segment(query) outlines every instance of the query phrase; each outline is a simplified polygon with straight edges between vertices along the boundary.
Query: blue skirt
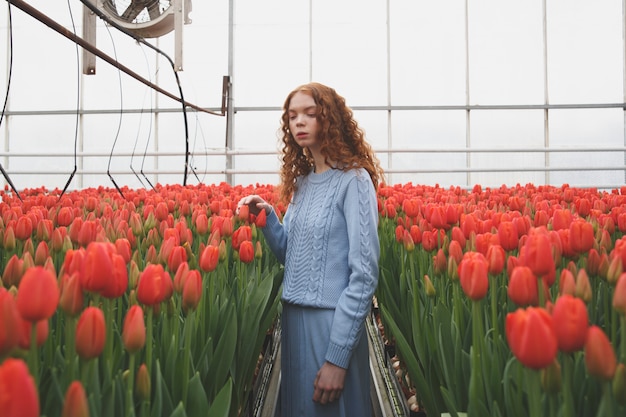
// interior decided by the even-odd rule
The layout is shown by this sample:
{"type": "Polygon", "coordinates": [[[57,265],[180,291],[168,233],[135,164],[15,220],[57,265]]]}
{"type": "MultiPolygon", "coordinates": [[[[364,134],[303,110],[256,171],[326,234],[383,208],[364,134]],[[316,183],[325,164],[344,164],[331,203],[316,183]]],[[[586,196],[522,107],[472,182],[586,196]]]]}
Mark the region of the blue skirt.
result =
{"type": "Polygon", "coordinates": [[[317,373],[325,361],[325,356],[329,343],[331,327],[335,310],[304,307],[284,303],[281,320],[282,331],[281,336],[281,370],[280,417],[337,417],[372,416],[370,393],[370,380],[368,339],[363,326],[358,343],[351,358],[346,375],[344,390],[339,400],[325,405],[313,401],[314,383],[317,373]]]}

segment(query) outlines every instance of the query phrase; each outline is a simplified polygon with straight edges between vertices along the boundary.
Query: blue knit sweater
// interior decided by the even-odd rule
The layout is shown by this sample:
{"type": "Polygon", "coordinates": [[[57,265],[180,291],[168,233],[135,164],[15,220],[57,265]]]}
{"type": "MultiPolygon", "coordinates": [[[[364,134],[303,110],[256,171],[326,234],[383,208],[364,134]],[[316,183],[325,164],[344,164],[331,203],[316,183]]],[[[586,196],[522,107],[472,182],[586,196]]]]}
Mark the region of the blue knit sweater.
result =
{"type": "Polygon", "coordinates": [[[336,365],[346,368],[350,359],[352,351],[362,332],[365,318],[370,310],[372,298],[378,282],[378,263],[380,251],[377,229],[378,221],[377,196],[369,175],[365,169],[351,169],[347,171],[330,169],[320,174],[312,173],[298,179],[298,187],[281,223],[274,210],[268,217],[263,233],[272,251],[285,267],[282,298],[284,302],[309,307],[335,309],[329,346],[326,355],[326,360],[336,365]]]}

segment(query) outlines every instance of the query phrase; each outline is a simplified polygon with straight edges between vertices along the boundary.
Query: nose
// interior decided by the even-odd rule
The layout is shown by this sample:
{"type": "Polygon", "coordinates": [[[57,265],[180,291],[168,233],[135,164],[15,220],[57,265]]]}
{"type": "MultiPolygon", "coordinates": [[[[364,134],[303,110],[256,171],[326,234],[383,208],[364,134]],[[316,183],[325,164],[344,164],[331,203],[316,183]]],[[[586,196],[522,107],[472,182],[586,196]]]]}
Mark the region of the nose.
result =
{"type": "Polygon", "coordinates": [[[297,115],[295,120],[296,126],[300,126],[304,125],[305,116],[303,114],[299,114],[297,115]]]}

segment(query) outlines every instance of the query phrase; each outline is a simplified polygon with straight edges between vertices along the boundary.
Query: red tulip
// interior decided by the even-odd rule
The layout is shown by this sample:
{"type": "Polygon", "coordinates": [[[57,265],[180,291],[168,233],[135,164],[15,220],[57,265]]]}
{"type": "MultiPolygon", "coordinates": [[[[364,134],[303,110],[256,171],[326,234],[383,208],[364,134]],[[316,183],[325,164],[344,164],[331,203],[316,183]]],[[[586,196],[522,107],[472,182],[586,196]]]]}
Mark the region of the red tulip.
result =
{"type": "Polygon", "coordinates": [[[87,247],[82,262],[80,279],[82,288],[86,291],[100,293],[107,285],[113,273],[113,264],[111,258],[111,253],[115,248],[110,242],[90,242],[87,247]]]}
{"type": "Polygon", "coordinates": [[[56,277],[52,272],[40,266],[36,266],[26,270],[21,280],[18,291],[16,300],[17,308],[22,318],[28,321],[33,322],[49,319],[55,313],[59,299],[59,290],[56,277]]]}
{"type": "Polygon", "coordinates": [[[63,404],[62,417],[89,417],[89,406],[84,388],[81,382],[76,380],[71,383],[66,392],[65,399],[63,404]]]}
{"type": "Polygon", "coordinates": [[[614,292],[612,303],[613,308],[621,314],[626,316],[626,273],[623,273],[618,277],[614,292]]]}
{"type": "Polygon", "coordinates": [[[267,215],[265,209],[261,209],[263,210],[260,210],[254,221],[255,225],[260,228],[264,228],[266,225],[267,219],[267,215]]]}
{"type": "Polygon", "coordinates": [[[531,232],[531,231],[523,248],[524,250],[520,257],[523,257],[523,263],[531,268],[531,269],[536,276],[541,277],[548,276],[555,273],[555,264],[552,252],[552,243],[548,234],[540,231],[531,232]]]}
{"type": "Polygon", "coordinates": [[[488,280],[488,263],[486,259],[481,253],[475,252],[467,252],[458,266],[458,271],[461,287],[467,296],[476,301],[482,299],[487,293],[489,281],[488,280]]]}
{"type": "Polygon", "coordinates": [[[509,281],[507,291],[508,296],[518,306],[523,307],[531,305],[534,306],[538,305],[538,280],[529,267],[525,266],[517,266],[513,268],[509,281]]]}
{"type": "Polygon", "coordinates": [[[185,262],[187,262],[187,252],[183,246],[175,246],[171,251],[167,259],[167,264],[170,272],[175,273],[180,265],[185,262]]]}
{"type": "Polygon", "coordinates": [[[68,316],[73,317],[77,316],[82,311],[84,303],[84,297],[78,273],[68,274],[65,272],[61,278],[61,284],[59,304],[61,308],[68,316]]]}
{"type": "Polygon", "coordinates": [[[507,314],[506,319],[505,329],[507,341],[511,350],[517,359],[526,367],[537,370],[548,367],[554,360],[557,354],[558,348],[557,340],[554,332],[552,319],[545,309],[535,307],[529,307],[526,309],[519,309],[514,312],[507,314]]]}
{"type": "Polygon", "coordinates": [[[575,296],[576,292],[576,284],[574,276],[572,272],[567,269],[563,269],[560,276],[559,283],[559,295],[567,294],[575,296]]]}
{"type": "Polygon", "coordinates": [[[566,294],[559,297],[556,302],[552,311],[552,316],[554,325],[554,329],[558,344],[559,350],[569,353],[574,352],[583,348],[589,324],[589,320],[586,306],[581,299],[566,294]]]}
{"type": "Polygon", "coordinates": [[[217,246],[209,245],[206,246],[201,255],[199,264],[201,269],[205,272],[210,272],[216,269],[217,265],[219,261],[219,249],[217,246]]]}
{"type": "Polygon", "coordinates": [[[33,230],[33,224],[31,218],[26,216],[19,217],[15,226],[15,237],[20,240],[25,241],[31,237],[33,230]]]}
{"type": "Polygon", "coordinates": [[[100,356],[104,348],[105,340],[107,336],[104,315],[101,309],[91,306],[85,309],[79,318],[76,326],[75,341],[76,351],[81,358],[88,360],[100,356]]]}
{"type": "Polygon", "coordinates": [[[506,254],[503,247],[498,244],[493,244],[489,246],[486,254],[486,258],[488,262],[489,266],[488,272],[493,275],[498,275],[503,271],[505,266],[506,254]]]}
{"type": "Polygon", "coordinates": [[[249,263],[253,261],[254,259],[254,249],[253,244],[250,240],[246,240],[241,243],[239,250],[239,256],[241,261],[245,263],[249,263]]]}
{"type": "Polygon", "coordinates": [[[72,209],[73,208],[66,206],[60,208],[57,214],[56,221],[57,225],[59,226],[66,227],[70,226],[72,222],[74,219],[74,214],[72,209]]]}
{"type": "Polygon", "coordinates": [[[93,220],[87,220],[82,223],[77,235],[77,241],[80,246],[86,247],[92,242],[96,241],[96,237],[98,233],[98,225],[97,221],[93,220]]]}
{"type": "Polygon", "coordinates": [[[12,351],[17,346],[19,338],[19,330],[20,318],[13,295],[4,288],[0,286],[0,323],[3,323],[0,327],[0,358],[12,351]]]}
{"type": "Polygon", "coordinates": [[[518,248],[519,241],[519,237],[517,229],[515,225],[512,221],[503,221],[498,226],[498,236],[500,244],[505,251],[510,251],[514,250],[518,248]]]}
{"type": "Polygon", "coordinates": [[[18,347],[27,351],[31,346],[31,342],[33,325],[35,326],[35,343],[37,347],[41,347],[46,341],[49,334],[49,324],[48,320],[42,320],[35,322],[27,321],[20,316],[18,320],[19,326],[18,347]]]}
{"type": "Polygon", "coordinates": [[[578,254],[586,253],[593,248],[595,241],[593,225],[590,223],[581,219],[571,222],[569,229],[570,246],[573,251],[578,254]]]}
{"type": "Polygon", "coordinates": [[[586,340],[584,345],[585,361],[588,373],[593,376],[605,381],[609,381],[613,378],[617,365],[617,361],[616,356],[610,341],[602,329],[596,325],[591,325],[587,331],[586,340]]]}
{"type": "Polygon", "coordinates": [[[566,209],[556,209],[553,214],[552,221],[552,229],[556,231],[564,229],[569,229],[570,225],[572,221],[572,214],[570,210],[566,209]]]}
{"type": "Polygon", "coordinates": [[[3,417],[40,417],[40,410],[38,392],[33,378],[29,373],[27,365],[20,359],[9,358],[0,364],[0,408],[3,417]]]}
{"type": "Polygon", "coordinates": [[[146,329],[144,319],[144,315],[142,307],[136,304],[130,307],[127,312],[124,321],[122,335],[124,346],[130,353],[134,353],[140,350],[145,346],[146,340],[146,329]]]}
{"type": "Polygon", "coordinates": [[[164,301],[168,295],[168,285],[167,280],[169,280],[173,292],[173,284],[170,276],[164,269],[162,265],[158,264],[149,264],[140,275],[137,290],[137,298],[139,302],[147,306],[154,306],[164,301]]]}
{"type": "Polygon", "coordinates": [[[182,296],[182,306],[184,311],[195,310],[200,300],[203,290],[203,285],[201,276],[198,270],[190,270],[188,274],[183,287],[182,296]]]}
{"type": "Polygon", "coordinates": [[[4,272],[2,276],[2,280],[4,284],[7,288],[14,286],[18,287],[22,277],[24,273],[24,261],[15,254],[13,254],[9,259],[5,267],[4,272]]]}
{"type": "Polygon", "coordinates": [[[129,281],[127,264],[122,255],[115,253],[111,253],[111,261],[112,267],[111,274],[104,288],[99,293],[104,297],[110,299],[114,299],[122,296],[127,290],[129,281]]]}
{"type": "Polygon", "coordinates": [[[197,233],[201,236],[203,236],[207,234],[209,229],[209,225],[208,218],[206,214],[207,213],[199,213],[196,218],[195,221],[195,229],[197,233]]]}

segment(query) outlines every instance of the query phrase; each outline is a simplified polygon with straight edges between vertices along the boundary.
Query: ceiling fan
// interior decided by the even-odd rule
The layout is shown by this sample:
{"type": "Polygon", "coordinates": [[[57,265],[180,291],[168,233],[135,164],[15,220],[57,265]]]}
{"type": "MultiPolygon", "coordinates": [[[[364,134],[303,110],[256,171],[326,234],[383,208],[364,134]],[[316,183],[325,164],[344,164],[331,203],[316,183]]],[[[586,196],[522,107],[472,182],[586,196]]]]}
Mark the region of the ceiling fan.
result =
{"type": "MultiPolygon", "coordinates": [[[[182,39],[183,25],[192,23],[189,15],[192,9],[191,0],[96,0],[96,6],[107,18],[134,35],[141,38],[156,38],[174,31],[175,35],[175,70],[182,71],[182,39]]],[[[95,43],[95,15],[86,8],[83,13],[84,19],[85,40],[95,43]]],[[[90,74],[95,74],[95,56],[90,62],[85,62],[83,73],[90,74]]]]}

